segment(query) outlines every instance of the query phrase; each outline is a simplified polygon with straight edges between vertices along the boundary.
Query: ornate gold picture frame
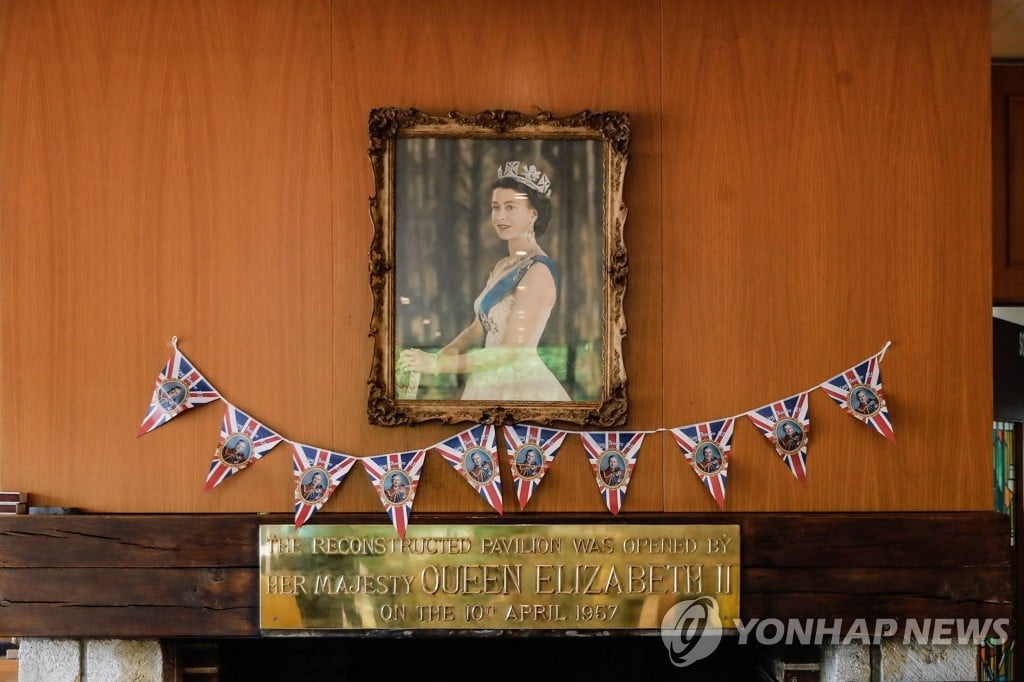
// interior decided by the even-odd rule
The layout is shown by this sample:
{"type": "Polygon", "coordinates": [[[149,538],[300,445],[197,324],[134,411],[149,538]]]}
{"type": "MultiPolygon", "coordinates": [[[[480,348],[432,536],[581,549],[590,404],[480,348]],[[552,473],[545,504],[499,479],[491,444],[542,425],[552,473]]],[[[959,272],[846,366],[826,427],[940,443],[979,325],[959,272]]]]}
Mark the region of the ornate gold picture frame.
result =
{"type": "Polygon", "coordinates": [[[623,230],[627,211],[621,196],[630,143],[630,125],[627,113],[582,111],[562,118],[545,111],[534,115],[505,110],[435,115],[413,109],[377,108],[369,116],[370,159],[376,186],[369,208],[374,227],[369,269],[373,311],[370,331],[375,343],[369,382],[369,423],[390,426],[424,421],[551,424],[561,422],[590,427],[623,425],[628,409],[622,342],[626,329],[623,305],[628,270],[623,230]]]}

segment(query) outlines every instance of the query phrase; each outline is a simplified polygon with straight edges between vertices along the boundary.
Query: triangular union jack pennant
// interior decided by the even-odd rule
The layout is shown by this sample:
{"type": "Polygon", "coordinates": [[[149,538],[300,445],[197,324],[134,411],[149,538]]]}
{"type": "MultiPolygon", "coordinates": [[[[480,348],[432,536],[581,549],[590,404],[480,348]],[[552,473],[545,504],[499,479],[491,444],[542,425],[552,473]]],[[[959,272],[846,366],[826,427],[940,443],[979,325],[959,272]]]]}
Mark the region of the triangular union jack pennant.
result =
{"type": "Polygon", "coordinates": [[[421,469],[424,463],[427,449],[388,454],[361,459],[363,464],[379,497],[387,512],[400,538],[404,539],[416,491],[418,487],[421,469]]]}
{"type": "Polygon", "coordinates": [[[860,421],[869,425],[890,441],[894,441],[894,433],[882,387],[880,368],[880,353],[851,368],[821,384],[820,388],[846,412],[860,421]]]}
{"type": "Polygon", "coordinates": [[[728,465],[735,418],[702,423],[690,426],[671,429],[673,437],[693,469],[712,495],[720,509],[724,509],[728,465]]]}
{"type": "Polygon", "coordinates": [[[177,336],[171,342],[173,350],[169,361],[156,379],[156,384],[149,408],[137,432],[138,437],[162,425],[187,409],[219,399],[220,395],[214,388],[181,352],[177,349],[177,336]]]}
{"type": "Polygon", "coordinates": [[[205,490],[210,490],[220,484],[228,477],[249,466],[282,441],[282,437],[245,413],[227,403],[222,424],[219,444],[214,455],[205,485],[205,490]]]}
{"type": "Polygon", "coordinates": [[[580,434],[601,495],[605,501],[607,507],[612,514],[618,514],[623,504],[629,482],[646,432],[596,432],[580,434]]]}
{"type": "Polygon", "coordinates": [[[802,483],[806,482],[806,462],[808,438],[810,430],[810,424],[808,416],[808,393],[804,393],[758,408],[747,413],[748,418],[774,446],[776,451],[793,474],[802,483]]]}
{"type": "Polygon", "coordinates": [[[503,428],[508,458],[519,508],[524,509],[543,478],[554,459],[567,434],[558,430],[525,425],[504,426],[503,428]]]}
{"type": "Polygon", "coordinates": [[[354,457],[292,442],[293,452],[293,470],[295,486],[295,528],[301,528],[315,512],[319,510],[330,497],[358,459],[354,457]]]}
{"type": "Polygon", "coordinates": [[[462,432],[434,446],[443,457],[500,515],[503,511],[503,506],[499,470],[495,445],[495,428],[489,425],[478,425],[462,432]]]}

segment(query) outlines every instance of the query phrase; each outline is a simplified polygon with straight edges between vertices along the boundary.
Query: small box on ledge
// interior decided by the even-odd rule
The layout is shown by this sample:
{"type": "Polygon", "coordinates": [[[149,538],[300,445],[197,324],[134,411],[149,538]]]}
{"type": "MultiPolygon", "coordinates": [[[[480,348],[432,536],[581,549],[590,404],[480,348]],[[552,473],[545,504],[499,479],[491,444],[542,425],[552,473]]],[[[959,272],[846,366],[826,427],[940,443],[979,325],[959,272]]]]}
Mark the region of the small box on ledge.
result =
{"type": "Polygon", "coordinates": [[[27,494],[22,492],[0,492],[0,514],[23,514],[27,513],[27,494]]]}

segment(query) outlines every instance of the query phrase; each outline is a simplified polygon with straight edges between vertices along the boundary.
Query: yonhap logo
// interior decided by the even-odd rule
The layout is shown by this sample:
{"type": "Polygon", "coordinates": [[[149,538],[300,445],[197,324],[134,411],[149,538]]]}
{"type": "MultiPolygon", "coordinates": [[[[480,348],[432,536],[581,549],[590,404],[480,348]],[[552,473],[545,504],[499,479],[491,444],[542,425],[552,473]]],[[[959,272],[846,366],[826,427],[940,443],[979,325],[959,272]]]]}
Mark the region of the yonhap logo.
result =
{"type": "Polygon", "coordinates": [[[667,611],[662,620],[661,627],[662,640],[668,651],[670,659],[675,667],[684,667],[710,656],[717,648],[722,638],[722,631],[717,600],[711,597],[704,596],[696,599],[681,601],[675,604],[667,611]]]}

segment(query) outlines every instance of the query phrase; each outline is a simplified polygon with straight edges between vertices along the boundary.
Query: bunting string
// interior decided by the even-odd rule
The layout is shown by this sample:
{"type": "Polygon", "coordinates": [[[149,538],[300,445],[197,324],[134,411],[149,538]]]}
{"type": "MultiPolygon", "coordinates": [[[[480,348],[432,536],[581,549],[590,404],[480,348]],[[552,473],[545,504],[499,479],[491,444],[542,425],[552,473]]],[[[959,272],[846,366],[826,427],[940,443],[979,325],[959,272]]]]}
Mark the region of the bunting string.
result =
{"type": "MultiPolygon", "coordinates": [[[[547,473],[567,435],[579,435],[599,493],[611,514],[620,512],[645,436],[667,430],[694,472],[721,510],[725,508],[727,475],[732,455],[732,438],[737,420],[750,420],[799,482],[806,482],[808,442],[811,428],[807,395],[820,388],[842,410],[892,442],[894,433],[882,384],[880,364],[892,342],[888,341],[877,353],[824,381],[795,394],[731,416],[684,426],[622,431],[587,431],[518,424],[501,427],[518,508],[524,509],[547,473]]],[[[141,437],[192,408],[218,400],[226,404],[220,435],[204,485],[208,491],[255,463],[283,442],[291,445],[296,528],[306,523],[330,498],[357,461],[361,463],[397,533],[404,539],[426,453],[435,451],[499,514],[504,513],[495,426],[478,424],[424,448],[402,452],[367,455],[341,453],[292,441],[231,404],[178,348],[178,337],[171,338],[171,357],[157,377],[151,401],[136,435],[141,437]]]]}

